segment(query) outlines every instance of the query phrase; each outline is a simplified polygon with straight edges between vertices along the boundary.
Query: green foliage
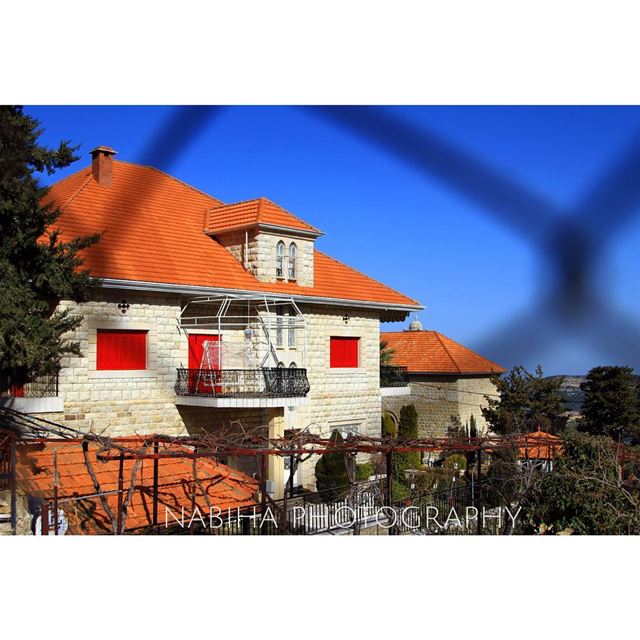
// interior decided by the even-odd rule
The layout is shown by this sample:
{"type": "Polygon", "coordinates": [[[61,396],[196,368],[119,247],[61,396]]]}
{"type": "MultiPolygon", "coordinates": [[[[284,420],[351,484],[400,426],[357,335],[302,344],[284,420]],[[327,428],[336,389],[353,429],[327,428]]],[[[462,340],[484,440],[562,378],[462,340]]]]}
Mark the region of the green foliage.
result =
{"type": "Polygon", "coordinates": [[[635,442],[640,441],[640,386],[630,367],[612,366],[599,366],[591,369],[588,373],[585,381],[580,385],[585,395],[582,410],[582,418],[578,424],[579,430],[594,435],[605,435],[616,439],[620,438],[631,437],[635,442]]]}
{"type": "MultiPolygon", "coordinates": [[[[326,453],[322,455],[316,464],[315,471],[317,487],[318,491],[328,491],[333,498],[337,498],[339,493],[337,490],[349,486],[349,481],[345,459],[345,454],[341,452],[335,453],[326,453]]],[[[344,440],[339,431],[335,430],[332,434],[330,440],[336,443],[342,443],[344,440]]]]}
{"type": "MultiPolygon", "coordinates": [[[[418,439],[418,415],[414,405],[408,405],[401,408],[397,437],[399,443],[407,441],[418,439]]],[[[418,469],[421,465],[420,456],[419,452],[407,452],[405,453],[394,453],[394,478],[402,484],[407,485],[411,482],[406,477],[404,472],[408,469],[418,469]]]]}
{"type": "Polygon", "coordinates": [[[499,434],[526,433],[539,429],[551,433],[558,433],[564,429],[567,419],[563,414],[565,410],[563,397],[559,390],[565,378],[544,378],[542,369],[539,365],[533,375],[521,366],[515,366],[505,377],[495,376],[492,379],[500,395],[499,399],[485,395],[488,405],[481,410],[492,431],[499,434]]]}
{"type": "Polygon", "coordinates": [[[529,530],[549,529],[553,534],[568,529],[578,534],[603,534],[612,535],[640,533],[640,488],[637,478],[638,469],[626,469],[624,474],[619,460],[617,444],[607,437],[570,433],[564,437],[564,455],[557,460],[555,470],[541,478],[527,497],[523,505],[523,510],[529,530]]]}
{"type": "Polygon", "coordinates": [[[381,431],[383,436],[393,437],[397,437],[397,428],[390,414],[385,411],[382,415],[382,420],[381,431]]]}
{"type": "Polygon", "coordinates": [[[399,501],[404,500],[410,497],[411,491],[407,485],[393,478],[392,485],[392,497],[393,501],[399,501]]]}
{"type": "Polygon", "coordinates": [[[472,414],[470,417],[469,424],[469,437],[474,438],[478,437],[478,430],[475,418],[476,417],[472,414]]]}
{"type": "Polygon", "coordinates": [[[466,470],[467,466],[467,462],[466,458],[463,454],[455,453],[457,454],[452,454],[447,457],[443,464],[443,467],[450,472],[455,471],[466,470]]]}
{"type": "Polygon", "coordinates": [[[87,272],[79,270],[82,262],[77,253],[99,240],[96,234],[62,242],[54,225],[61,212],[40,202],[47,190],[41,187],[35,174],[44,172],[51,174],[76,160],[74,147],[62,141],[57,150],[38,145],[38,139],[41,134],[38,121],[24,114],[21,107],[0,106],[0,282],[2,289],[0,300],[0,379],[9,376],[15,384],[23,384],[42,374],[51,373],[59,369],[61,357],[68,354],[79,354],[79,345],[64,338],[64,334],[79,326],[82,317],[67,310],[56,310],[60,300],[84,301],[94,283],[87,272]]]}
{"type": "Polygon", "coordinates": [[[360,463],[356,465],[356,482],[362,482],[368,480],[370,476],[374,475],[375,471],[373,463],[360,463]]]}
{"type": "Polygon", "coordinates": [[[391,348],[386,340],[382,339],[380,342],[380,365],[389,365],[393,360],[395,353],[395,349],[391,348]]]}

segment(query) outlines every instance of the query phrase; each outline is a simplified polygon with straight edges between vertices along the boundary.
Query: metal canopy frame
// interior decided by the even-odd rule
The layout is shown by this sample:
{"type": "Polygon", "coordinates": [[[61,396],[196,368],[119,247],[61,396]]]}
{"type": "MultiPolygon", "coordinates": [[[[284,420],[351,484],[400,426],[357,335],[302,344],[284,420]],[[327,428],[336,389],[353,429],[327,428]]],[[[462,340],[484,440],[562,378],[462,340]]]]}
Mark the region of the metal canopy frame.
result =
{"type": "Polygon", "coordinates": [[[288,330],[299,330],[302,334],[301,349],[296,346],[297,351],[302,351],[302,367],[307,368],[307,321],[292,296],[278,296],[265,294],[243,293],[222,293],[189,299],[182,307],[178,322],[179,330],[186,333],[190,330],[214,330],[221,336],[224,330],[231,331],[253,331],[252,335],[261,336],[265,344],[265,355],[260,363],[260,367],[266,366],[270,355],[274,361],[274,366],[278,366],[279,360],[272,337],[277,329],[288,330]],[[211,306],[211,314],[199,314],[189,315],[196,306],[211,306]],[[236,307],[246,305],[246,313],[235,315],[228,313],[236,307]],[[278,316],[278,309],[289,309],[289,316],[278,316]],[[283,320],[281,327],[277,327],[279,317],[283,320]]]}

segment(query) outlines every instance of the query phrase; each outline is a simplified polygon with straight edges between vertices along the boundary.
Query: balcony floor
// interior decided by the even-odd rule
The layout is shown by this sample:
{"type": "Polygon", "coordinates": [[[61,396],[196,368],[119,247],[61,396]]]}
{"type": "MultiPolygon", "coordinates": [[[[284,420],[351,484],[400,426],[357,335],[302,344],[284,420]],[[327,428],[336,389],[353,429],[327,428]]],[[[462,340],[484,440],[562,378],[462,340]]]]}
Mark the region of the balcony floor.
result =
{"type": "Polygon", "coordinates": [[[308,397],[284,397],[280,398],[266,397],[235,397],[220,398],[196,396],[175,396],[175,401],[176,405],[218,408],[268,408],[279,407],[302,406],[308,404],[308,397]]]}
{"type": "Polygon", "coordinates": [[[408,384],[407,386],[393,387],[381,387],[381,397],[398,396],[407,396],[411,395],[411,388],[408,384]]]}

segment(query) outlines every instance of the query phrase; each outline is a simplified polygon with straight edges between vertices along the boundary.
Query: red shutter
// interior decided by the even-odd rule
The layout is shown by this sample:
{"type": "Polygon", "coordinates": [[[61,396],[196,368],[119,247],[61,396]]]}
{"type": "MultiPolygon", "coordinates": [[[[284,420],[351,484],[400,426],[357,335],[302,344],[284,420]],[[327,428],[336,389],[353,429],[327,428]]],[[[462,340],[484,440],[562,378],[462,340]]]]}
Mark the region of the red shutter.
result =
{"type": "Polygon", "coordinates": [[[141,370],[146,369],[147,331],[141,330],[98,330],[97,337],[97,370],[141,370]]]}
{"type": "Polygon", "coordinates": [[[358,352],[359,338],[349,337],[330,337],[330,368],[355,368],[359,366],[358,361],[358,352]]]}

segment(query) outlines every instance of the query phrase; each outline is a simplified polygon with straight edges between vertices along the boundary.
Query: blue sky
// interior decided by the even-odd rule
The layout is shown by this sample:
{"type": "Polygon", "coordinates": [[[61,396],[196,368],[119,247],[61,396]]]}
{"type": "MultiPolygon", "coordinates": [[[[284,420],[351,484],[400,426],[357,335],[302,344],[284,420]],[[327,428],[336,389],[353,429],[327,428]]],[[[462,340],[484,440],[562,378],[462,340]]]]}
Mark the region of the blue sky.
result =
{"type": "MultiPolygon", "coordinates": [[[[545,273],[537,248],[527,239],[502,223],[478,203],[462,196],[455,187],[303,108],[275,107],[231,107],[217,113],[172,163],[148,162],[229,203],[265,195],[327,233],[318,242],[318,248],[417,299],[427,307],[419,316],[425,328],[435,329],[510,366],[521,363],[531,368],[540,362],[547,373],[582,373],[596,364],[630,364],[640,370],[640,362],[627,361],[598,347],[594,338],[569,337],[564,333],[549,335],[548,345],[533,352],[515,347],[506,354],[495,348],[501,326],[535,302],[545,273]]],[[[541,195],[563,212],[571,209],[640,132],[640,108],[586,107],[400,107],[387,110],[393,115],[442,138],[493,169],[541,195]]],[[[27,112],[42,121],[44,142],[54,146],[63,138],[81,145],[82,160],[45,181],[50,182],[87,164],[90,149],[102,143],[116,148],[119,159],[136,162],[162,131],[172,113],[172,107],[27,107],[27,112]]],[[[596,274],[605,306],[624,312],[636,327],[640,326],[640,218],[638,214],[616,232],[605,249],[596,274]]],[[[544,305],[534,311],[544,318],[544,305]]]]}

